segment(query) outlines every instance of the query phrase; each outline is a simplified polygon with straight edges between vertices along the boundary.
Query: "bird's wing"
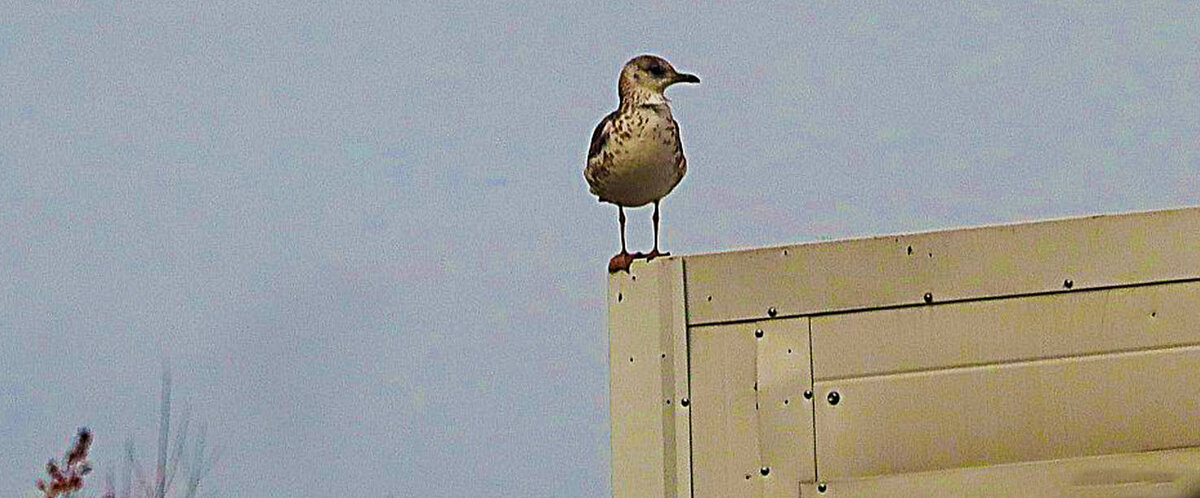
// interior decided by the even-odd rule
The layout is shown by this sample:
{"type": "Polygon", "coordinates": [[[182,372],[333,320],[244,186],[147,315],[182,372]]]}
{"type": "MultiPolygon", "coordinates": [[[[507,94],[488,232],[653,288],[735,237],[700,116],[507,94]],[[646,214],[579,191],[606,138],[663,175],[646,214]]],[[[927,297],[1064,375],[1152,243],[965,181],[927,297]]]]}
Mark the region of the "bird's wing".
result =
{"type": "Polygon", "coordinates": [[[686,173],[687,169],[687,161],[683,151],[683,147],[678,124],[672,119],[673,124],[674,122],[673,130],[676,147],[675,151],[676,161],[676,182],[680,181],[686,173]]]}
{"type": "Polygon", "coordinates": [[[600,154],[603,148],[607,142],[613,130],[613,124],[617,111],[616,110],[604,117],[594,130],[591,140],[588,157],[589,161],[593,158],[600,154]]]}

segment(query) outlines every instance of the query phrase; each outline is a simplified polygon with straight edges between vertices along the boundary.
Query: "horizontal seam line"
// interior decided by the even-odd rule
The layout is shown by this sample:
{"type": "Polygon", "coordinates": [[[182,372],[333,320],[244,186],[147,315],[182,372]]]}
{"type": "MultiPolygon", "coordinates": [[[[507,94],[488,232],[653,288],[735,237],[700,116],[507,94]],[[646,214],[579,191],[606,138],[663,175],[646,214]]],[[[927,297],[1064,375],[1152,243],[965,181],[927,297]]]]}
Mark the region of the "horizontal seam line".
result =
{"type": "MultiPolygon", "coordinates": [[[[1107,483],[1072,484],[1072,488],[1079,489],[1100,489],[1123,488],[1138,488],[1164,486],[1174,486],[1178,484],[1178,479],[1170,481],[1148,481],[1142,480],[1125,482],[1107,483]]],[[[1180,479],[1187,476],[1179,475],[1180,479]]]]}
{"type": "Polygon", "coordinates": [[[830,382],[865,379],[881,377],[911,375],[935,372],[951,372],[978,369],[999,366],[1015,366],[1026,364],[1048,363],[1068,359],[1075,359],[1084,360],[1105,357],[1133,356],[1138,354],[1161,351],[1195,349],[1200,347],[1200,341],[1113,350],[1093,353],[1079,354],[1069,354],[987,362],[972,363],[928,368],[889,371],[864,375],[852,375],[814,379],[814,382],[830,382]]]}
{"type": "Polygon", "coordinates": [[[951,299],[939,301],[935,300],[931,303],[917,302],[910,302],[876,306],[823,311],[814,311],[789,314],[783,314],[773,317],[755,317],[688,323],[689,327],[739,324],[753,322],[794,318],[813,317],[880,311],[886,311],[907,308],[932,306],[1033,297],[1061,294],[1078,293],[1185,283],[1200,282],[1200,277],[1188,277],[1184,278],[1086,287],[1073,288],[1069,290],[1061,289],[989,296],[968,297],[951,299]]]}
{"type": "MultiPolygon", "coordinates": [[[[1150,449],[1123,452],[1017,461],[941,469],[931,469],[865,476],[846,476],[828,480],[829,483],[842,483],[897,478],[895,477],[922,479],[953,473],[981,471],[998,471],[1025,468],[1032,468],[1051,465],[1058,465],[1106,463],[1124,459],[1159,456],[1170,453],[1179,454],[1191,454],[1200,453],[1200,446],[1188,445],[1181,445],[1150,449]]],[[[1168,462],[1173,465],[1179,462],[1168,462]]],[[[1174,455],[1164,455],[1168,458],[1174,455]]]]}

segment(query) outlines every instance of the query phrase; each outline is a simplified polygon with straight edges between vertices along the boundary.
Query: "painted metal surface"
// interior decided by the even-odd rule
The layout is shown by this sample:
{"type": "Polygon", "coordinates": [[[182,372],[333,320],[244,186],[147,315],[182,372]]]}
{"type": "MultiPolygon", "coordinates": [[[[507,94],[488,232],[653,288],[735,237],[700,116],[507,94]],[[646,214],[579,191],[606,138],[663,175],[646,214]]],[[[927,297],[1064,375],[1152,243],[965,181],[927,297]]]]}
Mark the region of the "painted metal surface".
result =
{"type": "Polygon", "coordinates": [[[814,374],[817,380],[826,380],[1051,358],[1148,349],[1200,343],[1200,281],[1109,289],[892,309],[813,317],[814,374]]]}
{"type": "Polygon", "coordinates": [[[683,287],[683,262],[679,259],[662,259],[650,264],[635,264],[630,274],[620,273],[611,275],[609,281],[609,346],[612,485],[614,497],[691,497],[690,427],[689,408],[681,401],[688,397],[688,363],[683,287]]]}
{"type": "Polygon", "coordinates": [[[946,497],[1107,498],[1188,498],[1200,496],[1200,448],[1033,462],[848,480],[800,485],[802,498],[840,498],[946,497]]]}
{"type": "Polygon", "coordinates": [[[798,496],[797,482],[811,482],[815,479],[812,399],[804,394],[812,389],[807,318],[693,328],[690,332],[692,359],[694,496],[708,498],[734,496],[783,498],[798,496]]]}
{"type": "Polygon", "coordinates": [[[1200,471],[1200,265],[1200,207],[667,258],[633,265],[632,273],[609,276],[609,302],[612,475],[614,497],[979,496],[1120,496],[1123,488],[1138,496],[1173,496],[1182,481],[1149,471],[1156,465],[1172,472],[1181,461],[1200,471]],[[1114,483],[1096,477],[1097,461],[1114,462],[1114,483]],[[1168,448],[1192,448],[1182,452],[1143,453],[1168,448]]]}
{"type": "Polygon", "coordinates": [[[786,320],[772,320],[758,323],[754,330],[756,353],[758,431],[760,435],[761,475],[764,485],[763,496],[767,498],[798,497],[796,483],[815,481],[814,411],[811,396],[805,396],[805,392],[811,393],[812,385],[809,332],[810,324],[807,318],[786,320]]]}
{"type": "Polygon", "coordinates": [[[751,330],[737,326],[718,326],[693,331],[690,340],[692,374],[693,464],[695,497],[711,498],[729,496],[759,497],[762,493],[760,440],[755,405],[758,396],[755,389],[756,373],[756,349],[751,330]]]}
{"type": "Polygon", "coordinates": [[[1049,292],[1068,288],[1079,289],[1200,277],[1200,207],[1171,210],[1059,220],[767,248],[686,257],[688,271],[687,302],[689,325],[768,318],[768,309],[775,308],[778,317],[924,303],[927,293],[933,302],[1049,292]]]}
{"type": "Polygon", "coordinates": [[[1166,349],[1057,359],[815,383],[818,400],[826,400],[833,393],[838,393],[839,403],[817,402],[816,409],[818,479],[827,480],[1039,460],[1200,446],[1200,345],[1166,349]]]}

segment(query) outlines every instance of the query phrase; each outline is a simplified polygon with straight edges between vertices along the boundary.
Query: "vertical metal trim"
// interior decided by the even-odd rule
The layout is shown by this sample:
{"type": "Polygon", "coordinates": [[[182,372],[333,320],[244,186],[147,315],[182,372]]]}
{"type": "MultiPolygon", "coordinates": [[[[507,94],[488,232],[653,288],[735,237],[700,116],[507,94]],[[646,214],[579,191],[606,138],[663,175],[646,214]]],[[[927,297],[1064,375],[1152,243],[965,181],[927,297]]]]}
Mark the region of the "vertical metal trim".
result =
{"type": "MultiPolygon", "coordinates": [[[[754,349],[754,390],[755,410],[754,414],[757,427],[757,448],[758,458],[755,466],[760,468],[766,464],[766,446],[764,442],[768,435],[768,429],[763,419],[762,403],[765,401],[761,395],[762,382],[763,352],[763,339],[757,336],[753,339],[754,349]]],[[[757,333],[755,329],[761,330],[762,322],[754,322],[748,325],[754,328],[747,328],[748,332],[757,333]]],[[[763,486],[760,481],[758,487],[760,497],[763,486]]]]}
{"type": "Polygon", "coordinates": [[[674,274],[668,260],[667,265],[659,265],[655,294],[658,317],[658,351],[661,356],[655,359],[659,361],[659,408],[661,416],[660,421],[663,436],[661,444],[664,490],[664,498],[677,498],[678,479],[676,462],[677,456],[676,446],[677,430],[674,414],[674,403],[667,403],[674,397],[674,374],[672,338],[676,324],[674,314],[675,306],[673,302],[674,292],[674,274]]]}
{"type": "Polygon", "coordinates": [[[617,349],[619,342],[617,329],[620,325],[614,319],[613,307],[624,301],[620,298],[623,294],[622,286],[618,283],[614,283],[613,276],[609,275],[607,281],[606,335],[608,346],[608,363],[609,441],[610,488],[613,498],[622,498],[620,493],[623,488],[621,469],[618,459],[620,447],[618,441],[620,437],[621,420],[618,416],[618,383],[619,375],[616,366],[617,349]],[[613,302],[613,290],[615,286],[618,298],[616,303],[613,302]]]}
{"type": "Polygon", "coordinates": [[[661,426],[663,438],[661,447],[665,498],[692,498],[691,432],[690,409],[680,404],[685,399],[690,399],[690,363],[687,350],[688,330],[686,320],[685,277],[683,259],[665,261],[658,265],[653,298],[656,302],[657,318],[657,344],[656,359],[660,362],[658,366],[660,395],[658,400],[661,426]]]}
{"type": "Polygon", "coordinates": [[[813,394],[810,399],[811,417],[811,425],[813,433],[813,456],[814,482],[820,482],[819,475],[820,475],[819,462],[817,456],[817,439],[818,435],[817,431],[816,408],[818,400],[815,388],[815,358],[813,348],[813,340],[812,317],[807,317],[808,327],[809,355],[810,377],[807,391],[813,394]]]}
{"type": "MultiPolygon", "coordinates": [[[[690,388],[692,375],[691,366],[691,330],[688,306],[687,291],[687,258],[680,258],[680,270],[682,283],[684,320],[685,360],[686,369],[685,394],[687,400],[691,400],[690,388]]],[[[688,498],[695,498],[694,485],[695,481],[694,464],[694,451],[692,411],[689,403],[686,414],[688,423],[688,459],[687,463],[689,478],[688,498]]]]}

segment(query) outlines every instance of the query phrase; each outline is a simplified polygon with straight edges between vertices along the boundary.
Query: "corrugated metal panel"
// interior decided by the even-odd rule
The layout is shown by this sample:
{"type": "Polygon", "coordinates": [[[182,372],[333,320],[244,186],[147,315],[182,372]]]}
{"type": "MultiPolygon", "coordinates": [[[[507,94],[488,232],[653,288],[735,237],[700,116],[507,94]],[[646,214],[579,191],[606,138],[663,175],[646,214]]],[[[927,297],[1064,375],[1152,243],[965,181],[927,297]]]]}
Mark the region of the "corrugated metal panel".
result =
{"type": "Polygon", "coordinates": [[[812,319],[815,379],[821,380],[1056,357],[1062,357],[1200,343],[1200,281],[1014,298],[819,316],[812,319]]]}
{"type": "Polygon", "coordinates": [[[1068,284],[1075,289],[1200,277],[1200,208],[1182,209],[999,226],[760,249],[687,257],[687,304],[689,325],[767,318],[772,308],[779,317],[796,315],[922,303],[927,292],[934,301],[1006,296],[1062,290],[1068,284]]]}
{"type": "Polygon", "coordinates": [[[806,498],[972,497],[1081,498],[1156,498],[1177,498],[1200,497],[1200,449],[1191,449],[1035,462],[828,482],[821,491],[816,483],[801,486],[801,495],[806,498]]]}
{"type": "Polygon", "coordinates": [[[614,274],[609,279],[610,381],[610,401],[613,496],[618,498],[663,497],[689,497],[691,488],[690,431],[688,409],[679,405],[679,399],[687,396],[687,362],[682,259],[665,259],[649,265],[636,264],[631,274],[614,274]]]}
{"type": "Polygon", "coordinates": [[[816,383],[817,459],[820,479],[848,478],[1034,460],[1200,446],[1200,346],[895,375],[816,383]],[[838,404],[831,404],[828,397],[836,391],[838,404]]]}
{"type": "Polygon", "coordinates": [[[690,332],[693,405],[693,455],[696,497],[760,496],[773,498],[798,497],[800,482],[811,482],[815,478],[812,401],[804,394],[811,389],[811,363],[809,358],[808,319],[804,318],[744,324],[692,328],[690,332]]]}

